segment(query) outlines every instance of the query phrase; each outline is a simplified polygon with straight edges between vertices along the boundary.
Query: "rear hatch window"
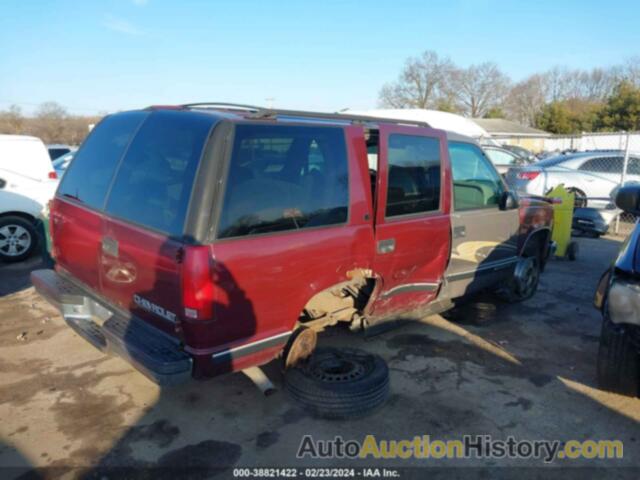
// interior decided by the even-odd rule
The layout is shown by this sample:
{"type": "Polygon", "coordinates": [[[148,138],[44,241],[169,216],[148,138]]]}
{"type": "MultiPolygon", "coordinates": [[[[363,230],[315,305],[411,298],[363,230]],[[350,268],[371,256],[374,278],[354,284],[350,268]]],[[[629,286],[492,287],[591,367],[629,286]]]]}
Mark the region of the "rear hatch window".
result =
{"type": "Polygon", "coordinates": [[[141,127],[123,159],[110,192],[106,210],[108,215],[172,236],[178,236],[182,234],[194,179],[202,152],[214,121],[208,115],[197,115],[171,111],[160,111],[153,113],[141,127]]]}
{"type": "Polygon", "coordinates": [[[118,164],[133,135],[143,121],[147,117],[149,112],[137,112],[123,113],[107,117],[98,124],[79,149],[61,181],[58,191],[58,195],[75,200],[94,209],[102,209],[108,189],[118,164]]]}

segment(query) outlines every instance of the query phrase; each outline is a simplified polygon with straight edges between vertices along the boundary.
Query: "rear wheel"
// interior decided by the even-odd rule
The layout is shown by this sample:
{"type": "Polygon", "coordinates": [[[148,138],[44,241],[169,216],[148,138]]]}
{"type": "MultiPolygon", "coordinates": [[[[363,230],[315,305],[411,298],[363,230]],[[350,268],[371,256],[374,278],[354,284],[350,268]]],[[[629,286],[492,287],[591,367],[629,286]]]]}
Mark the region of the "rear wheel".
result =
{"type": "Polygon", "coordinates": [[[605,390],[631,396],[640,396],[640,328],[634,325],[620,324],[615,324],[605,315],[603,319],[597,363],[597,375],[599,387],[605,390]]]}
{"type": "Polygon", "coordinates": [[[524,257],[520,258],[511,279],[503,286],[499,288],[496,292],[499,298],[509,303],[517,303],[531,298],[537,290],[539,282],[541,270],[541,263],[539,255],[528,257],[524,257]]]}
{"type": "Polygon", "coordinates": [[[31,222],[24,218],[15,216],[0,217],[0,260],[7,262],[19,262],[29,257],[35,250],[38,244],[38,236],[35,227],[31,222]]]}

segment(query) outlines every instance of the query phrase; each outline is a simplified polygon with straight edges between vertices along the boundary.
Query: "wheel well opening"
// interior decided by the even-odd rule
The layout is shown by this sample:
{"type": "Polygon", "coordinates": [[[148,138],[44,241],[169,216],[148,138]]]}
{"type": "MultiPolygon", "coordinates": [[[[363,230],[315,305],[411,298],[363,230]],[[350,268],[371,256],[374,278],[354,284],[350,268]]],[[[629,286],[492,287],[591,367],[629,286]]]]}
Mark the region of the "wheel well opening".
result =
{"type": "Polygon", "coordinates": [[[10,216],[14,216],[22,218],[35,224],[36,220],[37,219],[33,216],[27,213],[18,211],[8,211],[10,212],[6,212],[0,213],[0,218],[8,217],[10,216]]]}
{"type": "Polygon", "coordinates": [[[371,271],[366,269],[357,269],[346,273],[349,280],[334,285],[315,294],[307,303],[300,314],[298,321],[299,326],[303,325],[318,331],[341,322],[351,323],[360,321],[374,291],[376,280],[371,271]]]}

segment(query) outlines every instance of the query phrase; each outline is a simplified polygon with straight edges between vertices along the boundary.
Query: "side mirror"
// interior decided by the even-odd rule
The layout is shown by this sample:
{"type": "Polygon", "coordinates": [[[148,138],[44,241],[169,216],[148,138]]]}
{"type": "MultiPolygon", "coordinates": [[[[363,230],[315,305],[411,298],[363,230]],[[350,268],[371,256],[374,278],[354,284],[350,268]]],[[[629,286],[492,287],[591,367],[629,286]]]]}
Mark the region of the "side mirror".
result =
{"type": "Polygon", "coordinates": [[[0,189],[4,189],[6,186],[6,182],[5,180],[0,178],[0,189]]]}
{"type": "Polygon", "coordinates": [[[640,185],[628,185],[620,188],[616,194],[615,201],[617,207],[627,213],[635,215],[640,215],[640,185]]]}
{"type": "Polygon", "coordinates": [[[500,200],[499,205],[500,210],[510,210],[515,209],[519,207],[519,201],[517,196],[514,192],[510,191],[506,191],[502,193],[500,200]]]}

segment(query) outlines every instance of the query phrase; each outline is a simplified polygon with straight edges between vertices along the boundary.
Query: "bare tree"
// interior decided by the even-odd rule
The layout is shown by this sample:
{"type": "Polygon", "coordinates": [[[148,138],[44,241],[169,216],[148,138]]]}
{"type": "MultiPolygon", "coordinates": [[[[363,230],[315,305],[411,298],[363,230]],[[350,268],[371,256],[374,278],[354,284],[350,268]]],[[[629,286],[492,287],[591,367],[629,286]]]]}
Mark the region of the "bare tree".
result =
{"type": "Polygon", "coordinates": [[[379,94],[379,104],[384,107],[399,108],[432,108],[442,102],[448,95],[445,88],[447,79],[455,69],[453,63],[447,58],[440,58],[434,51],[425,51],[421,56],[409,58],[406,62],[402,72],[396,81],[383,86],[379,94]]]}
{"type": "Polygon", "coordinates": [[[25,119],[20,108],[16,105],[11,105],[6,112],[0,112],[0,133],[17,134],[22,134],[25,127],[25,119]]]}
{"type": "Polygon", "coordinates": [[[54,143],[61,142],[65,135],[66,126],[69,116],[65,108],[55,102],[44,102],[37,110],[33,125],[38,137],[42,139],[45,143],[54,143]]]}
{"type": "Polygon", "coordinates": [[[488,62],[477,65],[473,65],[466,69],[458,69],[452,77],[452,88],[460,109],[465,114],[472,117],[480,117],[484,115],[492,108],[501,105],[508,91],[510,80],[498,67],[495,63],[488,62]]]}
{"type": "Polygon", "coordinates": [[[624,80],[629,82],[635,86],[640,88],[640,56],[634,56],[626,60],[624,64],[619,67],[620,78],[618,79],[618,83],[624,80]]]}
{"type": "Polygon", "coordinates": [[[518,122],[529,126],[533,126],[538,115],[546,103],[549,92],[549,84],[547,76],[542,74],[534,74],[515,84],[510,90],[506,97],[504,105],[504,110],[508,118],[518,122]]]}
{"type": "Polygon", "coordinates": [[[594,68],[590,71],[584,71],[580,73],[580,82],[581,86],[579,98],[583,100],[587,100],[593,102],[602,102],[611,95],[617,83],[614,69],[594,68]]]}

